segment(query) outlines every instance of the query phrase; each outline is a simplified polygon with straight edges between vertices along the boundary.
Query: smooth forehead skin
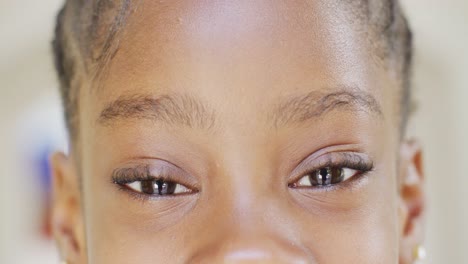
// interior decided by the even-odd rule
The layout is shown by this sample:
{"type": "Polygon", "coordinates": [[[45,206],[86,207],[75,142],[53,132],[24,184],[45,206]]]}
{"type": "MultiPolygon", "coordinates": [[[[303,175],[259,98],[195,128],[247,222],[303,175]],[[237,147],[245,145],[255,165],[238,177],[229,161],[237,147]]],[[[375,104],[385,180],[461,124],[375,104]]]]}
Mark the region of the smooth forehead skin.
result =
{"type": "Polygon", "coordinates": [[[84,217],[88,263],[269,263],[398,263],[399,232],[397,184],[398,123],[397,84],[374,57],[370,42],[364,33],[365,27],[352,17],[347,5],[332,1],[207,1],[142,1],[131,15],[119,39],[118,51],[97,85],[81,90],[79,146],[83,184],[84,217]],[[374,169],[356,184],[330,190],[292,189],[287,186],[304,169],[315,167],[320,158],[345,152],[358,153],[373,161],[374,169]],[[198,194],[143,200],[121,190],[112,180],[112,171],[136,165],[147,165],[156,172],[163,166],[172,166],[181,171],[174,179],[198,189],[198,194]],[[307,105],[314,105],[328,95],[341,93],[346,95],[321,106],[330,106],[329,111],[309,113],[307,105]],[[168,98],[165,112],[155,111],[160,97],[168,98]],[[365,98],[360,102],[354,95],[365,98]],[[158,117],[162,112],[167,118],[158,117]]]}

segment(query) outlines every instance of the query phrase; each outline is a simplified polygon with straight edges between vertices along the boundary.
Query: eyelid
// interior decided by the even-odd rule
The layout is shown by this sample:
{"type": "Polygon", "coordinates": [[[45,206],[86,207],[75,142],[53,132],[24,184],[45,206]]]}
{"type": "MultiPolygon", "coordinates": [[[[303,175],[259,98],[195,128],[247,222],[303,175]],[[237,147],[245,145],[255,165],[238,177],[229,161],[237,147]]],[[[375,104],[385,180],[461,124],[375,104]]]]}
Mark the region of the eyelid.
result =
{"type": "MultiPolygon", "coordinates": [[[[174,182],[176,185],[174,194],[169,194],[164,196],[174,196],[179,195],[188,194],[196,192],[196,191],[180,183],[174,182]]],[[[129,189],[142,195],[150,195],[143,192],[143,190],[137,190],[139,189],[143,189],[142,185],[144,181],[138,180],[122,185],[125,187],[129,189]]],[[[153,181],[155,180],[150,180],[153,181]]]]}
{"type": "Polygon", "coordinates": [[[128,189],[130,189],[124,185],[134,182],[140,181],[159,180],[170,181],[184,186],[194,192],[198,192],[199,188],[197,183],[195,179],[182,170],[177,167],[163,166],[153,166],[149,164],[131,164],[127,167],[124,167],[116,169],[112,172],[111,177],[112,183],[128,189]]]}
{"type": "MultiPolygon", "coordinates": [[[[313,171],[310,173],[305,175],[297,181],[292,184],[294,184],[294,188],[303,188],[303,187],[307,188],[311,188],[316,187],[311,184],[310,185],[310,180],[306,179],[311,175],[309,174],[314,173],[318,171],[316,170],[317,171],[313,171]]],[[[343,182],[347,181],[351,179],[361,172],[358,170],[348,168],[344,167],[339,167],[343,169],[343,173],[345,174],[342,181],[338,183],[332,184],[330,184],[327,186],[339,184],[343,182]]],[[[323,186],[319,187],[323,189],[323,186]]]]}
{"type": "Polygon", "coordinates": [[[343,168],[347,168],[356,170],[361,173],[365,173],[374,170],[374,165],[372,161],[369,156],[363,153],[353,152],[335,152],[333,153],[327,153],[320,156],[316,158],[310,158],[310,156],[302,161],[294,170],[287,185],[290,185],[298,181],[303,177],[317,170],[328,167],[343,168]]]}

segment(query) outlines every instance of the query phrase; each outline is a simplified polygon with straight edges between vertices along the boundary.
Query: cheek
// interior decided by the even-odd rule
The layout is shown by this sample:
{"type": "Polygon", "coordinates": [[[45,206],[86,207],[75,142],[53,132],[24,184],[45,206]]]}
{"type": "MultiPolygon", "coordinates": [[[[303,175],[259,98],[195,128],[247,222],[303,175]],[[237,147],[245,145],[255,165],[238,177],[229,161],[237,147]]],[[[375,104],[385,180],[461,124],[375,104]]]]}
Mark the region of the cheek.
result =
{"type": "Polygon", "coordinates": [[[97,162],[89,161],[84,167],[93,168],[88,170],[83,170],[83,196],[88,256],[90,263],[177,263],[181,263],[186,249],[183,242],[184,236],[190,226],[182,223],[194,208],[197,203],[197,196],[188,196],[175,199],[164,199],[156,201],[144,200],[133,196],[121,189],[110,181],[110,177],[98,164],[106,163],[102,159],[97,162]]]}
{"type": "MultiPolygon", "coordinates": [[[[113,197],[115,192],[105,192],[106,187],[99,188],[97,184],[87,190],[85,210],[88,252],[89,258],[94,263],[174,263],[183,249],[181,237],[175,236],[175,231],[184,234],[184,229],[180,227],[180,223],[186,214],[191,211],[197,201],[191,198],[163,201],[157,203],[137,200],[131,197],[113,197]],[[162,258],[167,260],[161,262],[162,258]]],[[[126,194],[121,194],[119,190],[116,195],[129,196],[126,194]]]]}
{"type": "MultiPolygon", "coordinates": [[[[237,219],[244,220],[246,210],[240,210],[239,218],[233,219],[233,201],[226,198],[227,192],[206,193],[199,200],[183,199],[155,203],[140,201],[123,194],[111,182],[109,173],[101,165],[110,163],[104,155],[97,155],[95,150],[88,149],[82,164],[83,185],[84,195],[83,199],[89,263],[183,263],[186,257],[216,246],[221,236],[234,237],[237,229],[243,228],[237,219]]],[[[361,186],[352,190],[343,190],[306,197],[302,194],[285,192],[275,193],[275,197],[265,196],[252,202],[260,211],[259,215],[264,217],[267,203],[271,206],[271,217],[259,218],[269,220],[264,222],[253,219],[256,214],[242,222],[253,226],[257,230],[267,229],[273,233],[289,232],[294,235],[294,242],[310,251],[319,264],[348,263],[374,264],[379,263],[398,263],[398,231],[396,173],[391,153],[396,153],[383,147],[379,155],[381,167],[376,167],[374,174],[361,186]],[[268,227],[265,222],[272,222],[268,227]]],[[[278,234],[278,237],[284,237],[288,234],[278,234]]],[[[91,143],[96,149],[100,146],[91,143]]]]}
{"type": "Polygon", "coordinates": [[[397,195],[393,174],[391,170],[387,176],[377,172],[358,187],[351,190],[343,190],[339,192],[320,195],[307,195],[299,193],[293,194],[293,200],[298,206],[292,213],[301,225],[299,227],[304,235],[302,239],[304,245],[310,249],[316,257],[318,263],[343,263],[343,259],[353,260],[349,263],[373,264],[378,263],[398,263],[398,214],[397,195]]]}
{"type": "Polygon", "coordinates": [[[397,263],[398,257],[397,247],[398,248],[397,240],[395,236],[395,229],[392,222],[374,213],[364,213],[365,215],[356,214],[352,220],[341,222],[317,222],[319,227],[315,228],[310,228],[306,233],[310,234],[305,243],[312,249],[319,263],[343,263],[343,260],[353,260],[348,263],[372,264],[379,263],[397,263]],[[369,215],[374,214],[374,216],[369,215]]]}

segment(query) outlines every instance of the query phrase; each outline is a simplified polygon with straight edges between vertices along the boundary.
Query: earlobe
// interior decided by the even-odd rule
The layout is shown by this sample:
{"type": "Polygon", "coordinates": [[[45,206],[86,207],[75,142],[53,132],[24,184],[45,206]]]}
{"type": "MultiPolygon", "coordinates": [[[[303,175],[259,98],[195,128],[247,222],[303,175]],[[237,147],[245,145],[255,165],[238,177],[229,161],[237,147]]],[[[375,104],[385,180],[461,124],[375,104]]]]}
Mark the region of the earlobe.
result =
{"type": "Polygon", "coordinates": [[[415,262],[414,250],[422,245],[424,236],[424,215],[425,205],[424,182],[424,177],[422,155],[421,147],[417,141],[412,140],[403,142],[400,149],[400,172],[399,183],[400,205],[400,230],[401,234],[400,245],[400,264],[407,264],[415,262]]]}
{"type": "Polygon", "coordinates": [[[52,218],[52,230],[61,254],[62,259],[68,261],[68,263],[84,263],[80,261],[82,258],[84,245],[83,244],[83,226],[81,212],[79,181],[77,177],[76,172],[72,163],[68,157],[62,153],[54,153],[51,157],[50,162],[52,170],[53,191],[53,195],[52,199],[53,203],[52,218]]]}

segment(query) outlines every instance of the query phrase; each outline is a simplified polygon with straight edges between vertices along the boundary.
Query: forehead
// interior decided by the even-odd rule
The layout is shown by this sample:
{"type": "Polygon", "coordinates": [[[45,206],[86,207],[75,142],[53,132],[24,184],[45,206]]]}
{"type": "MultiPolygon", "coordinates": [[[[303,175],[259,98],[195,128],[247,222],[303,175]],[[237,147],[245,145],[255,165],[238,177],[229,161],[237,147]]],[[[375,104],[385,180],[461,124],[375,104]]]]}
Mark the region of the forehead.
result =
{"type": "Polygon", "coordinates": [[[144,1],[134,6],[126,24],[119,34],[117,51],[104,72],[97,92],[89,96],[94,114],[93,118],[110,102],[122,95],[140,93],[149,95],[184,94],[194,95],[216,108],[228,105],[230,109],[241,106],[245,113],[252,113],[278,103],[282,98],[315,92],[345,88],[357,89],[372,94],[385,110],[394,111],[394,105],[385,99],[393,98],[391,91],[394,85],[374,58],[370,43],[356,19],[349,10],[350,6],[339,1],[208,1],[144,1]]]}

